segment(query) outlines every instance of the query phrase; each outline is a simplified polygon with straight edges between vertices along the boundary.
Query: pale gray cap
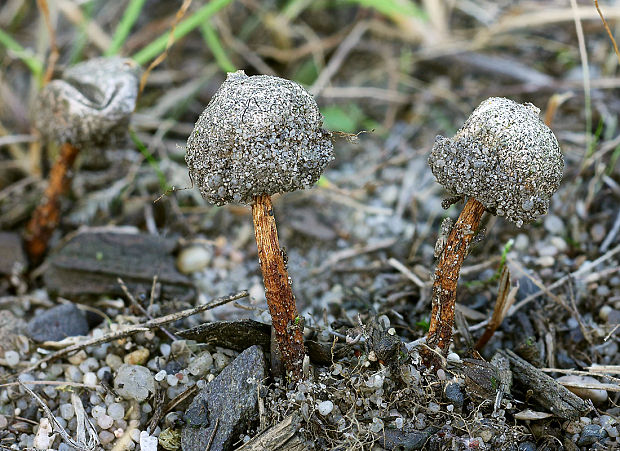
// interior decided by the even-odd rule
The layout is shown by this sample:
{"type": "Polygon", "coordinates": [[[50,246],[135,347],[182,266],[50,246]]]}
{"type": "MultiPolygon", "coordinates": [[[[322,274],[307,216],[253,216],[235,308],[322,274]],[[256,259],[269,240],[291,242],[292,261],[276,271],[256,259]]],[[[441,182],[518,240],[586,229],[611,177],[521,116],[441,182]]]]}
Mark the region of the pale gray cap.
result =
{"type": "Polygon", "coordinates": [[[138,64],[128,58],[114,57],[102,57],[89,60],[71,67],[64,71],[62,78],[51,81],[40,92],[33,107],[33,123],[46,140],[77,145],[110,145],[125,138],[131,115],[134,111],[138,93],[138,83],[141,70],[138,64]]]}
{"type": "Polygon", "coordinates": [[[430,166],[439,183],[452,193],[475,198],[494,214],[505,217],[519,226],[532,221],[547,212],[550,198],[559,187],[564,167],[563,157],[557,140],[552,131],[539,118],[540,109],[529,103],[520,104],[505,98],[491,97],[480,104],[453,138],[437,136],[428,160],[430,166]]]}
{"type": "Polygon", "coordinates": [[[229,74],[197,121],[187,143],[186,159],[192,180],[198,187],[203,197],[213,204],[222,205],[232,202],[250,204],[256,195],[269,195],[310,187],[316,182],[327,165],[333,158],[333,147],[330,133],[322,128],[322,117],[314,99],[305,89],[295,82],[272,76],[260,75],[248,77],[242,70],[229,74]]]}

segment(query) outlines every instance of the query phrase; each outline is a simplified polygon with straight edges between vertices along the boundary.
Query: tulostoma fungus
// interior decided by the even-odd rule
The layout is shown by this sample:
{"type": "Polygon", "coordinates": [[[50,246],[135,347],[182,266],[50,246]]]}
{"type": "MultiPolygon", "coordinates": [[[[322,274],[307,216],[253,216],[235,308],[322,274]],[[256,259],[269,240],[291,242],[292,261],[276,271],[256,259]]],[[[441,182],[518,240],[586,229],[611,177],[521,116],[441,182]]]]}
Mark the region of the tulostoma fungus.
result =
{"type": "Polygon", "coordinates": [[[205,199],[216,205],[231,203],[251,204],[259,259],[265,287],[266,297],[280,354],[289,378],[296,381],[300,378],[304,354],[302,323],[298,315],[282,249],[280,249],[270,195],[310,187],[317,181],[328,163],[334,158],[330,133],[322,129],[322,117],[315,101],[306,90],[294,82],[276,77],[260,75],[248,77],[242,70],[229,74],[198,120],[188,140],[186,159],[192,179],[205,199]]]}
{"type": "Polygon", "coordinates": [[[59,156],[50,170],[49,182],[41,202],[35,210],[26,228],[26,248],[33,262],[38,262],[44,254],[49,240],[60,219],[60,198],[66,187],[69,174],[79,151],[89,148],[102,148],[122,142],[126,138],[130,117],[134,110],[138,94],[139,66],[131,60],[118,57],[96,58],[76,65],[64,71],[62,78],[54,80],[45,86],[39,94],[33,108],[33,124],[46,142],[60,145],[59,156]]]}
{"type": "Polygon", "coordinates": [[[539,109],[530,103],[520,104],[508,99],[493,97],[480,104],[453,138],[437,137],[428,160],[433,173],[440,184],[453,194],[468,199],[456,222],[450,231],[438,259],[433,283],[432,310],[427,338],[428,347],[422,354],[428,367],[436,362],[435,347],[446,356],[452,337],[457,282],[461,266],[485,211],[507,218],[519,227],[536,219],[547,212],[550,198],[557,189],[561,180],[564,167],[563,157],[557,140],[553,133],[539,118],[539,109]]]}

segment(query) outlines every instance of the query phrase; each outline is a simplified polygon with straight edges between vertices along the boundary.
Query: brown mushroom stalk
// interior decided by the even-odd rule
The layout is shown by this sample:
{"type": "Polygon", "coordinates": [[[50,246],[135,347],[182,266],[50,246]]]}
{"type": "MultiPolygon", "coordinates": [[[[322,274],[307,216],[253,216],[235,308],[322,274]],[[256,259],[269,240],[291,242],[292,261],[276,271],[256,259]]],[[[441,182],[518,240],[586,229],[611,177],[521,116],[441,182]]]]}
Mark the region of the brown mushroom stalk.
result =
{"type": "MultiPolygon", "coordinates": [[[[433,349],[438,346],[442,353],[446,353],[451,342],[454,323],[457,283],[461,267],[466,256],[471,242],[478,228],[485,210],[485,206],[474,198],[470,198],[466,203],[456,222],[450,232],[436,267],[435,272],[432,295],[432,309],[426,345],[433,349]]],[[[426,364],[430,366],[433,353],[425,353],[426,364]]]]}
{"type": "Polygon", "coordinates": [[[280,357],[283,362],[290,362],[289,369],[296,380],[301,376],[303,359],[305,354],[303,342],[303,327],[298,327],[299,320],[294,296],[282,250],[280,249],[271,199],[266,195],[255,196],[255,200],[252,206],[252,211],[259,261],[263,277],[266,298],[279,347],[280,357]]]}
{"type": "Polygon", "coordinates": [[[60,219],[60,201],[61,197],[65,192],[70,179],[68,175],[78,154],[78,148],[69,143],[65,143],[61,147],[59,156],[55,163],[50,170],[49,179],[49,183],[45,191],[40,204],[38,205],[26,227],[26,236],[25,243],[27,252],[32,262],[39,262],[46,251],[48,242],[60,219]]]}
{"type": "Polygon", "coordinates": [[[46,85],[39,94],[33,109],[33,124],[46,142],[60,145],[60,154],[50,171],[49,182],[40,203],[35,210],[26,228],[25,237],[26,249],[32,262],[39,263],[45,253],[50,239],[60,220],[60,200],[69,185],[71,170],[78,155],[82,150],[91,149],[101,151],[107,147],[124,141],[130,116],[134,109],[137,96],[139,65],[128,59],[113,57],[111,58],[97,58],[76,65],[66,70],[61,79],[54,80],[46,85]]]}
{"type": "Polygon", "coordinates": [[[540,110],[531,104],[519,104],[506,98],[490,98],[480,104],[453,138],[436,137],[428,162],[438,182],[453,194],[469,198],[456,223],[450,231],[436,266],[432,300],[432,310],[426,347],[421,354],[426,365],[438,369],[440,362],[439,355],[447,355],[452,338],[457,284],[461,267],[485,211],[507,218],[518,226],[531,222],[547,212],[550,198],[559,186],[564,166],[562,154],[554,134],[538,117],[540,110]]]}
{"type": "Polygon", "coordinates": [[[270,196],[276,193],[288,192],[313,186],[334,156],[330,133],[322,129],[322,117],[315,101],[309,93],[297,83],[277,77],[260,75],[249,77],[242,71],[229,74],[198,120],[188,140],[186,159],[192,179],[205,199],[216,205],[239,203],[251,205],[260,265],[263,277],[266,298],[277,343],[277,349],[289,380],[295,381],[301,379],[304,354],[302,321],[298,313],[283,253],[279,246],[275,221],[270,196]]]}

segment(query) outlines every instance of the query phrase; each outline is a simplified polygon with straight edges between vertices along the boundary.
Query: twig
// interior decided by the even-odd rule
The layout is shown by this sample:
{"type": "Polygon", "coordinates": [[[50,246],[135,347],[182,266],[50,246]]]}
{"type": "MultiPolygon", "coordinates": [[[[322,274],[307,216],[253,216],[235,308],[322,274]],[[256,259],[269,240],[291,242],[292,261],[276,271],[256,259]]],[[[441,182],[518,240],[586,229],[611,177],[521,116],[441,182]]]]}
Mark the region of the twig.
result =
{"type": "Polygon", "coordinates": [[[175,42],[174,32],[178,24],[184,16],[191,4],[192,0],[184,0],[184,1],[177,12],[171,28],[165,50],[152,62],[144,72],[140,80],[139,89],[139,96],[143,91],[147,80],[152,70],[164,61],[168,55],[169,50],[175,42]]]}
{"type": "Polygon", "coordinates": [[[425,288],[425,283],[417,276],[403,264],[395,258],[388,258],[388,264],[400,272],[404,275],[416,285],[420,288],[425,288]]]}
{"type": "Polygon", "coordinates": [[[219,416],[216,420],[214,427],[214,428],[207,444],[205,451],[209,451],[213,442],[215,436],[219,425],[219,416]]]}
{"type": "Polygon", "coordinates": [[[48,60],[48,66],[44,75],[43,83],[45,84],[49,82],[52,78],[56,62],[58,60],[59,54],[56,38],[56,34],[50,18],[50,12],[47,0],[37,0],[37,4],[43,15],[46,27],[48,29],[50,48],[50,54],[48,60]]]}
{"type": "Polygon", "coordinates": [[[536,299],[544,294],[549,294],[553,290],[559,287],[569,280],[572,279],[578,279],[583,275],[587,273],[600,264],[610,259],[617,254],[620,253],[620,244],[610,250],[605,254],[597,259],[587,264],[583,264],[579,269],[561,278],[546,288],[539,291],[528,296],[510,309],[509,315],[512,315],[521,308],[533,300],[536,299]]]}
{"type": "Polygon", "coordinates": [[[67,432],[58,422],[56,418],[43,400],[23,383],[19,381],[20,386],[29,393],[37,402],[43,410],[50,423],[52,424],[54,431],[59,433],[63,440],[70,446],[79,451],[92,451],[96,450],[100,443],[96,430],[88,418],[85,414],[84,408],[79,397],[73,392],[71,398],[76,416],[77,424],[77,440],[73,440],[67,432]],[[88,440],[86,437],[86,432],[88,432],[88,440]]]}
{"type": "Polygon", "coordinates": [[[498,294],[492,316],[487,326],[485,331],[476,344],[475,349],[480,351],[486,344],[500,325],[505,317],[508,310],[514,302],[518,289],[518,287],[511,288],[510,273],[507,265],[504,265],[500,279],[498,294]]]}
{"type": "Polygon", "coordinates": [[[620,62],[620,53],[619,49],[607,22],[599,6],[598,1],[599,0],[594,0],[594,3],[598,13],[603,23],[604,27],[608,34],[612,43],[613,47],[618,59],[619,64],[620,62]]]}
{"type": "Polygon", "coordinates": [[[369,25],[367,22],[363,21],[356,24],[346,38],[341,43],[334,53],[326,67],[322,70],[317,79],[309,91],[314,95],[319,95],[324,88],[342,65],[344,61],[351,51],[353,50],[367,30],[369,25]]]}
{"type": "Polygon", "coordinates": [[[316,276],[326,271],[333,266],[343,260],[349,259],[364,254],[369,253],[388,248],[395,244],[397,240],[393,239],[388,239],[367,245],[361,248],[350,248],[335,252],[318,268],[312,271],[312,275],[316,276]]]}
{"type": "MultiPolygon", "coordinates": [[[[122,290],[127,297],[133,305],[137,307],[149,320],[153,320],[153,318],[148,312],[135,298],[129,291],[127,287],[122,278],[118,277],[117,281],[121,287],[122,290]]],[[[179,339],[176,336],[163,327],[158,328],[165,333],[172,341],[176,341],[179,339]]],[[[154,289],[156,282],[157,276],[155,276],[153,286],[151,293],[151,299],[153,296],[154,289]]]]}
{"type": "MultiPolygon", "coordinates": [[[[24,370],[22,370],[19,374],[32,371],[36,369],[41,365],[90,346],[98,345],[104,343],[134,335],[140,332],[149,330],[193,315],[228,303],[249,296],[249,292],[245,290],[235,294],[215,299],[209,303],[197,307],[174,313],[130,327],[124,330],[109,333],[101,337],[90,339],[55,352],[40,360],[24,370]]],[[[3,376],[0,380],[5,380],[18,374],[11,374],[13,375],[3,376]]]]}
{"type": "Polygon", "coordinates": [[[612,227],[602,243],[599,249],[600,252],[606,252],[609,247],[617,235],[620,230],[620,211],[618,211],[616,218],[612,227]]]}

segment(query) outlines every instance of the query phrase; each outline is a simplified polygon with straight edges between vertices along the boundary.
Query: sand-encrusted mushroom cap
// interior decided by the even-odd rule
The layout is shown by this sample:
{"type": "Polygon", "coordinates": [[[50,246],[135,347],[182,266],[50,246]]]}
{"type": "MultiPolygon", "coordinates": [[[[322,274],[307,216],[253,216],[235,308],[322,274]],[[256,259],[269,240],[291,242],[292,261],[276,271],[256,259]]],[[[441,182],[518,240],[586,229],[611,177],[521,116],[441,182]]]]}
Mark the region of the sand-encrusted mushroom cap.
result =
{"type": "Polygon", "coordinates": [[[272,76],[261,75],[248,77],[242,70],[229,74],[198,120],[188,140],[186,159],[194,183],[198,186],[203,197],[217,206],[232,202],[250,204],[255,195],[269,195],[310,187],[317,181],[328,163],[333,159],[333,147],[330,133],[322,128],[322,117],[314,99],[306,90],[295,82],[272,76]]]}
{"type": "Polygon", "coordinates": [[[64,71],[62,78],[50,82],[40,92],[33,107],[33,120],[36,127],[46,140],[62,143],[67,142],[78,146],[103,145],[111,145],[123,139],[137,100],[140,71],[139,65],[130,59],[118,57],[103,57],[89,60],[71,67],[64,71]]]}
{"type": "Polygon", "coordinates": [[[552,131],[539,118],[539,109],[530,103],[520,104],[505,98],[492,97],[480,104],[453,138],[437,137],[428,160],[433,173],[440,184],[453,193],[475,198],[494,214],[508,218],[518,226],[532,221],[547,212],[550,198],[559,186],[564,168],[564,162],[558,142],[552,131]]]}

